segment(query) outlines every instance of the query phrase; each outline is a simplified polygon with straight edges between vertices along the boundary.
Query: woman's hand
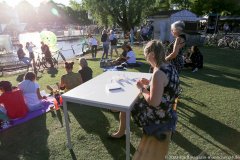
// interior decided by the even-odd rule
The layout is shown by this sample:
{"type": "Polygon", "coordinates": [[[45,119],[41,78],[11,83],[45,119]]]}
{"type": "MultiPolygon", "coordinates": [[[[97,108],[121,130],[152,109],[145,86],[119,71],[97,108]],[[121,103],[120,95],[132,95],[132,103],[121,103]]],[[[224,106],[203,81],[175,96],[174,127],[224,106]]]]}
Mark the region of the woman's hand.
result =
{"type": "Polygon", "coordinates": [[[137,80],[137,87],[140,89],[144,87],[143,83],[142,83],[140,79],[138,82],[137,80]]]}
{"type": "Polygon", "coordinates": [[[140,80],[143,85],[148,85],[149,84],[149,80],[144,78],[143,78],[140,80]]]}

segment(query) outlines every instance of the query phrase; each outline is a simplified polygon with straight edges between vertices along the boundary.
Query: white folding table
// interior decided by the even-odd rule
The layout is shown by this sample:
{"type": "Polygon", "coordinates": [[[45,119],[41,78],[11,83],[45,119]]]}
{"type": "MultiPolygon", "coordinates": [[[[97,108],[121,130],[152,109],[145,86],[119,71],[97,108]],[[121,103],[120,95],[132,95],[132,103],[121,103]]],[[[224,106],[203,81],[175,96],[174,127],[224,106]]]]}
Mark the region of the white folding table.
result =
{"type": "Polygon", "coordinates": [[[152,74],[146,73],[136,72],[114,71],[107,71],[90,80],[67,92],[62,95],[63,101],[63,105],[66,128],[68,147],[70,149],[72,149],[71,138],[67,110],[67,102],[71,102],[95,107],[104,108],[126,112],[126,159],[129,160],[130,158],[130,115],[132,108],[138,97],[141,91],[137,88],[136,83],[138,79],[143,78],[150,79],[152,74]],[[109,91],[108,87],[110,83],[114,83],[121,87],[117,89],[109,91]]]}

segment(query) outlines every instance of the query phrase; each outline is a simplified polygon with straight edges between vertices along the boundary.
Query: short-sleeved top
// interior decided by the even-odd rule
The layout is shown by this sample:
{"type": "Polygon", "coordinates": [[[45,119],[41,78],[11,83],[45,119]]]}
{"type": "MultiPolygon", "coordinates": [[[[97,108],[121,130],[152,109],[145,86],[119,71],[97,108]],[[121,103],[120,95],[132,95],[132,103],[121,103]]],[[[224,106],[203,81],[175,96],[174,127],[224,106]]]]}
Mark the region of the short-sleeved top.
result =
{"type": "Polygon", "coordinates": [[[78,73],[70,72],[66,74],[61,77],[61,79],[63,82],[65,86],[65,91],[71,90],[72,89],[76,87],[82,83],[82,79],[80,74],[78,73]]]}
{"type": "Polygon", "coordinates": [[[118,38],[114,35],[116,34],[110,34],[109,39],[111,42],[114,38],[118,38]]]}
{"type": "Polygon", "coordinates": [[[127,56],[129,59],[128,58],[127,63],[131,64],[136,63],[136,57],[134,52],[133,51],[129,51],[128,53],[127,51],[127,56]]]}
{"type": "Polygon", "coordinates": [[[83,68],[77,72],[80,73],[81,77],[82,77],[83,83],[91,79],[92,79],[92,74],[93,72],[91,68],[89,67],[85,67],[83,68]]]}
{"type": "Polygon", "coordinates": [[[25,80],[20,83],[19,83],[18,87],[23,93],[25,102],[29,107],[39,104],[41,102],[38,97],[37,93],[37,89],[39,89],[40,88],[38,83],[37,83],[33,81],[27,80],[25,80]]]}
{"type": "Polygon", "coordinates": [[[32,53],[33,51],[34,46],[30,45],[27,47],[26,47],[29,53],[32,53]]]}
{"type": "Polygon", "coordinates": [[[97,38],[93,38],[93,37],[89,39],[89,43],[91,46],[95,46],[99,44],[98,43],[96,39],[97,38]]]}
{"type": "Polygon", "coordinates": [[[26,104],[25,103],[22,91],[20,90],[16,90],[12,91],[3,93],[0,97],[0,104],[3,104],[7,111],[7,116],[11,119],[20,118],[26,116],[27,112],[28,114],[28,109],[26,104]]]}

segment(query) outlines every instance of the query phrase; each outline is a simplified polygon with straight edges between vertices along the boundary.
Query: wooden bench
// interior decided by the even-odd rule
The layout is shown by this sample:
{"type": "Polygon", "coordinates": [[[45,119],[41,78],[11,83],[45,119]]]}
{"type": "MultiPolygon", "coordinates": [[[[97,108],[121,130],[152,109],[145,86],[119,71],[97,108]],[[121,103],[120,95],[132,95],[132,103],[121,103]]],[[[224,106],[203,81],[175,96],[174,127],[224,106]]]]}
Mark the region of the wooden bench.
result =
{"type": "Polygon", "coordinates": [[[153,136],[151,136],[143,135],[143,136],[139,145],[133,157],[133,160],[163,160],[167,159],[167,154],[171,137],[171,133],[168,133],[166,139],[162,141],[160,141],[153,136]]]}
{"type": "Polygon", "coordinates": [[[20,61],[16,61],[14,62],[9,62],[2,64],[0,64],[0,72],[2,73],[1,76],[5,75],[4,74],[4,72],[8,72],[15,71],[22,69],[27,69],[28,72],[29,69],[29,65],[27,65],[20,61]]]}

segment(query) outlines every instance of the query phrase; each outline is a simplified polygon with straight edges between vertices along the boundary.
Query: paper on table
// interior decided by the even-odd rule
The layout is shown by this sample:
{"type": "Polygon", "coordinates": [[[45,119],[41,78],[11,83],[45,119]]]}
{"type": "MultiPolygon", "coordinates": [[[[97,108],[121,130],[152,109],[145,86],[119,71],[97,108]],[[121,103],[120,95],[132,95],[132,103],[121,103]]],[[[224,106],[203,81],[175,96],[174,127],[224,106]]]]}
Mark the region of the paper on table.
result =
{"type": "Polygon", "coordinates": [[[118,90],[121,89],[121,85],[117,83],[110,83],[106,85],[106,90],[110,91],[114,90],[118,90]]]}
{"type": "Polygon", "coordinates": [[[46,97],[50,95],[48,94],[47,94],[45,90],[41,90],[40,92],[41,96],[46,96],[46,97]]]}

